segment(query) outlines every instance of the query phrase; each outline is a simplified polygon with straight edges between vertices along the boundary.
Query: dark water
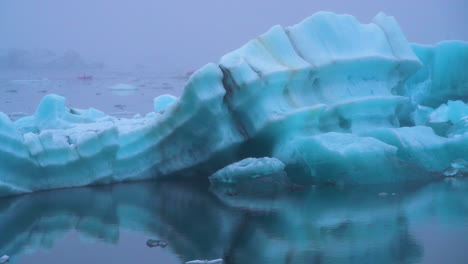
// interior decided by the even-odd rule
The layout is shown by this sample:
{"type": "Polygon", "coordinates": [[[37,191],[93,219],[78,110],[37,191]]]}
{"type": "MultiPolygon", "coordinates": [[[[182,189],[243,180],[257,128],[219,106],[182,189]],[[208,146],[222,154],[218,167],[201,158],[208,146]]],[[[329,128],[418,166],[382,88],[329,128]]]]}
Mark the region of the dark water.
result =
{"type": "Polygon", "coordinates": [[[15,197],[0,199],[0,255],[6,254],[11,257],[11,263],[21,264],[32,263],[168,263],[183,263],[190,260],[223,258],[226,263],[458,263],[468,263],[468,179],[453,178],[442,181],[418,186],[394,187],[374,186],[363,188],[314,187],[288,192],[271,198],[247,197],[240,193],[212,192],[207,183],[146,182],[50,191],[15,197]],[[146,244],[147,239],[159,239],[168,242],[167,248],[149,248],[146,244]]]}

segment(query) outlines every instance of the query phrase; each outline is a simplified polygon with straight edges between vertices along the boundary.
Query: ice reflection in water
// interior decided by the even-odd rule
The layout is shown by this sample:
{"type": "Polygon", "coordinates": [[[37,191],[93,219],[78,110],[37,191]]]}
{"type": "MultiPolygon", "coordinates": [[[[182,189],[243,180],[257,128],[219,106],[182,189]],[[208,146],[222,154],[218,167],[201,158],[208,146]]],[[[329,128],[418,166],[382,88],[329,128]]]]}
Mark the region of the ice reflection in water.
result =
{"type": "MultiPolygon", "coordinates": [[[[444,181],[421,186],[356,188],[340,189],[332,186],[295,190],[273,197],[257,198],[240,194],[233,196],[220,190],[210,191],[207,184],[164,182],[150,182],[50,191],[0,200],[0,255],[8,254],[14,263],[23,263],[23,257],[34,256],[43,247],[51,247],[50,254],[60,254],[53,250],[69,238],[64,234],[74,231],[98,244],[104,242],[120,251],[125,250],[138,263],[159,263],[157,254],[145,256],[146,260],[135,256],[136,248],[143,248],[154,253],[157,248],[151,249],[146,246],[147,239],[154,238],[166,241],[168,246],[157,250],[165,250],[182,262],[197,259],[213,259],[222,258],[228,263],[431,263],[427,257],[444,260],[448,263],[462,263],[468,257],[462,245],[467,245],[468,225],[468,179],[449,179],[444,181]],[[137,231],[139,236],[131,247],[122,247],[123,234],[128,231],[137,231]],[[431,247],[440,238],[431,234],[444,233],[445,227],[455,231],[445,241],[443,246],[431,247]],[[386,191],[386,196],[378,195],[386,191]]],[[[109,256],[98,253],[100,263],[106,263],[109,256]]],[[[57,263],[63,263],[63,259],[57,257],[57,263]]]]}

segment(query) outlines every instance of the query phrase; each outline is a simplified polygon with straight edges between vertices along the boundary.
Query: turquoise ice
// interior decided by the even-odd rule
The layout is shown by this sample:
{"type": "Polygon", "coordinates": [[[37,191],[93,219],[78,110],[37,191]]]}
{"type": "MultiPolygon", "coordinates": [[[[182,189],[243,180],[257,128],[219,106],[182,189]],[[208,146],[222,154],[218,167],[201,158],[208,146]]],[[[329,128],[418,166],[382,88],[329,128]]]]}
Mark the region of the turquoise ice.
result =
{"type": "MultiPolygon", "coordinates": [[[[111,117],[95,109],[83,110],[65,107],[65,98],[54,95],[46,95],[35,114],[13,122],[5,114],[0,114],[0,196],[39,190],[146,179],[184,177],[206,177],[228,165],[246,158],[271,157],[282,162],[289,177],[298,184],[336,184],[351,185],[424,181],[447,176],[447,171],[464,165],[468,159],[468,118],[467,113],[468,87],[468,43],[460,41],[446,41],[433,46],[409,44],[394,18],[380,13],[369,24],[362,24],[350,15],[338,15],[327,12],[320,12],[291,27],[276,26],[234,51],[223,56],[218,64],[211,63],[192,74],[181,97],[161,96],[154,100],[154,112],[130,119],[111,117]]],[[[467,169],[458,168],[462,175],[467,169]]]]}

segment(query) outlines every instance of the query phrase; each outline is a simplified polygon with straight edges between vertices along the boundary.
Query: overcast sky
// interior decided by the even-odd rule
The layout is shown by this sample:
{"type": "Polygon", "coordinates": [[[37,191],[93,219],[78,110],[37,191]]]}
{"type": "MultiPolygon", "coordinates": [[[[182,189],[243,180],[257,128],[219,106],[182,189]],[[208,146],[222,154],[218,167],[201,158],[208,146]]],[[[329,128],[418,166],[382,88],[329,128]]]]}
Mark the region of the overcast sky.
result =
{"type": "Polygon", "coordinates": [[[238,47],[250,39],[264,32],[277,23],[286,26],[296,23],[318,11],[323,10],[352,14],[362,22],[370,22],[373,16],[380,11],[395,16],[410,42],[433,43],[446,39],[468,39],[468,0],[362,0],[358,1],[344,0],[234,0],[230,1],[218,0],[65,0],[0,0],[0,49],[17,48],[46,48],[58,51],[70,49],[76,50],[89,60],[102,61],[110,65],[131,66],[138,64],[148,64],[166,72],[195,69],[211,61],[216,62],[224,54],[238,47]]]}

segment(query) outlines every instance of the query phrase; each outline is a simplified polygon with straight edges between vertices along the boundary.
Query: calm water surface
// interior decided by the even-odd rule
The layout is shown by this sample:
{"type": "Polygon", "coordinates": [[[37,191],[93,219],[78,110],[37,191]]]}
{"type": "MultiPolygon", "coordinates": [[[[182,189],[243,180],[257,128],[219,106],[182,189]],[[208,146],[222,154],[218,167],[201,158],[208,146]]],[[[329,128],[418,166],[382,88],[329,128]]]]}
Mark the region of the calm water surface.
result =
{"type": "Polygon", "coordinates": [[[58,190],[0,199],[0,255],[8,254],[14,264],[41,263],[168,263],[183,263],[190,260],[224,258],[226,263],[458,263],[468,263],[468,178],[454,178],[419,186],[393,187],[375,186],[363,188],[312,187],[288,192],[274,197],[257,197],[212,190],[207,183],[152,182],[131,183],[106,186],[58,190]],[[146,245],[147,239],[159,239],[168,242],[167,248],[150,248],[146,245]]]}

